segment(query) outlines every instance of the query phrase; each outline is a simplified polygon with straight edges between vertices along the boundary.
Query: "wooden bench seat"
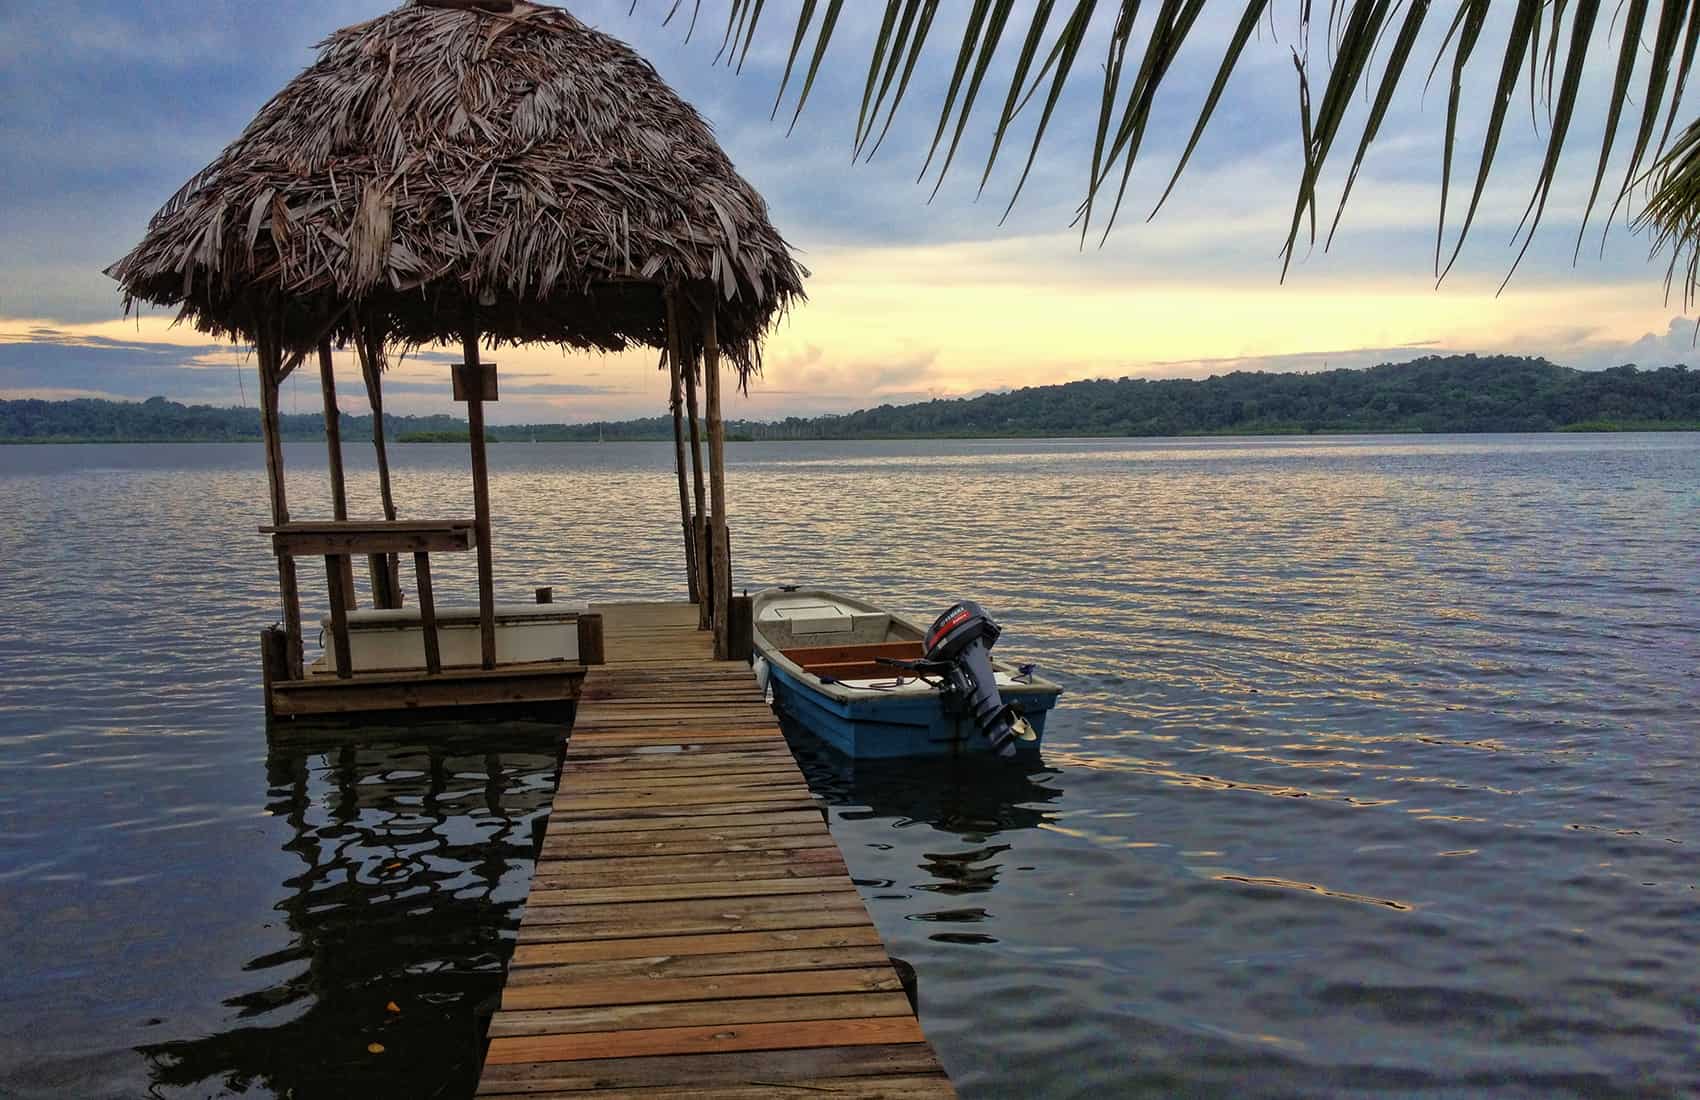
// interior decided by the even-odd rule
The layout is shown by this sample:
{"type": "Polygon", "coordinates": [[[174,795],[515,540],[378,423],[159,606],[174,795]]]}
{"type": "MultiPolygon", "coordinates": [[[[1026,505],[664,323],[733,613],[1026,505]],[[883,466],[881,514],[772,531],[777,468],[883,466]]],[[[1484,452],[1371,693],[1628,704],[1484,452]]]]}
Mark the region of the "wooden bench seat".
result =
{"type": "Polygon", "coordinates": [[[836,680],[873,678],[895,676],[898,670],[877,663],[877,659],[917,660],[924,656],[922,642],[917,641],[795,648],[782,651],[783,655],[800,666],[804,671],[836,680]]]}

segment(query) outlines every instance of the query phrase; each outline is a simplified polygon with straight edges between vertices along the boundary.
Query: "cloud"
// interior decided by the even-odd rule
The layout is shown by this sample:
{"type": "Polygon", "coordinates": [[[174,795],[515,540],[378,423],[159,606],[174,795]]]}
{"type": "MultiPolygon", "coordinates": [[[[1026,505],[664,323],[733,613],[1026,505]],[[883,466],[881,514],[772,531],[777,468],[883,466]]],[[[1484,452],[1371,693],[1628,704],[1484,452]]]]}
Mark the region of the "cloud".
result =
{"type": "Polygon", "coordinates": [[[206,400],[221,404],[237,404],[243,389],[231,371],[247,373],[229,347],[210,345],[194,348],[39,330],[20,341],[0,332],[0,396],[38,396],[50,392],[60,396],[98,396],[138,399],[158,394],[186,400],[206,400]]]}
{"type": "MultiPolygon", "coordinates": [[[[684,16],[664,25],[672,1],[573,0],[576,15],[630,42],[713,123],[728,154],[769,201],[776,222],[816,272],[811,301],[774,334],[765,377],[731,405],[733,415],[787,415],[1097,376],[1356,365],[1426,349],[1535,352],[1580,365],[1681,360],[1693,347],[1662,305],[1662,268],[1646,264],[1642,241],[1615,236],[1605,258],[1572,263],[1610,80],[1609,63],[1590,75],[1573,128],[1580,142],[1549,203],[1548,223],[1506,296],[1493,296],[1515,253],[1504,246],[1524,208],[1545,141],[1520,115],[1508,123],[1469,248],[1441,291],[1432,289],[1444,95],[1421,96],[1420,81],[1394,100],[1330,251],[1304,237],[1286,286],[1277,283],[1299,160],[1288,35],[1253,40],[1209,131],[1159,218],[1147,224],[1191,129],[1237,11],[1207,10],[1171,71],[1113,235],[1104,246],[1070,228],[1085,185],[1097,112],[1096,66],[1083,63],[1052,117],[1048,143],[1007,222],[1001,217],[1023,169],[1037,110],[1020,117],[981,192],[994,115],[1020,43],[1011,40],[997,58],[950,175],[934,195],[936,171],[918,183],[949,83],[954,4],[877,157],[850,165],[866,55],[884,8],[845,4],[834,46],[795,133],[786,130],[797,80],[776,122],[769,120],[791,41],[777,15],[763,27],[742,76],[715,65],[726,4],[709,4],[689,41],[684,16]]],[[[277,88],[312,60],[315,43],[332,29],[384,13],[397,0],[303,0],[287,5],[67,0],[0,6],[0,195],[0,317],[42,319],[0,348],[0,389],[252,402],[252,369],[240,350],[202,346],[149,320],[134,341],[91,330],[120,316],[121,300],[100,270],[139,238],[153,209],[230,141],[277,88]]],[[[503,349],[501,421],[657,415],[667,405],[651,352],[594,359],[550,349],[503,349]]],[[[445,411],[450,348],[414,353],[388,383],[398,411],[445,411]]],[[[1462,115],[1453,214],[1472,182],[1485,119],[1474,109],[1462,115]]],[[[1351,151],[1343,148],[1322,182],[1324,235],[1351,151]]],[[[1488,102],[1496,75],[1491,57],[1465,83],[1465,104],[1488,102]]],[[[314,380],[305,372],[290,381],[291,400],[314,407],[314,380]]],[[[1112,5],[1103,5],[1085,51],[1102,50],[1112,5]]],[[[339,357],[346,401],[358,399],[358,373],[339,357]]],[[[1616,49],[1604,19],[1596,48],[1616,49]]],[[[1511,15],[1495,9],[1487,38],[1511,15]]]]}
{"type": "MultiPolygon", "coordinates": [[[[513,384],[504,376],[499,383],[499,391],[502,396],[561,397],[569,396],[586,397],[609,397],[633,392],[619,387],[571,384],[567,383],[529,383],[513,384]]],[[[382,391],[386,398],[392,395],[427,395],[443,398],[452,393],[452,384],[447,381],[386,380],[382,391]]]]}
{"type": "Polygon", "coordinates": [[[1170,377],[1201,377],[1238,371],[1252,371],[1274,373],[1312,372],[1344,368],[1362,368],[1393,362],[1401,362],[1439,351],[1438,341],[1427,340],[1405,343],[1389,347],[1366,347],[1305,351],[1280,354],[1158,361],[1147,366],[1170,377]]]}
{"type": "Polygon", "coordinates": [[[1650,332],[1628,341],[1586,326],[1570,326],[1560,327],[1544,337],[1537,335],[1526,336],[1526,342],[1541,349],[1538,353],[1568,365],[1584,369],[1602,369],[1629,364],[1651,369],[1680,364],[1700,363],[1700,348],[1696,348],[1696,328],[1693,318],[1677,316],[1670,318],[1662,331],[1650,332]]]}

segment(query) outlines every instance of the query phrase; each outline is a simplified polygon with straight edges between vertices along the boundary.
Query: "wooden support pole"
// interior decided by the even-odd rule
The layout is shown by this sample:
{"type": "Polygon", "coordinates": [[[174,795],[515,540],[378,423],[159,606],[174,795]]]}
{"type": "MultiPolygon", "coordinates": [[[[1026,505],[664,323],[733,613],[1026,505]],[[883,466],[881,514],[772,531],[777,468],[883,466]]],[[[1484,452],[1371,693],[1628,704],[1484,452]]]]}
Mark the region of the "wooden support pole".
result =
{"type": "MultiPolygon", "coordinates": [[[[374,326],[361,329],[355,343],[373,419],[373,435],[382,507],[386,521],[395,522],[397,516],[387,455],[382,392],[383,347],[381,337],[374,326]]],[[[398,608],[402,606],[398,559],[396,555],[372,555],[369,560],[372,578],[375,605],[381,608],[398,608]]]]}
{"type": "Polygon", "coordinates": [[[687,482],[683,411],[681,338],[679,333],[677,304],[673,291],[669,288],[666,298],[668,341],[666,356],[669,366],[670,388],[670,406],[673,424],[676,467],[688,592],[691,603],[698,603],[700,599],[696,557],[696,542],[693,531],[691,506],[687,482]]]}
{"type": "Polygon", "coordinates": [[[479,334],[475,310],[469,307],[463,338],[465,395],[467,399],[476,528],[478,540],[477,553],[482,667],[488,670],[496,668],[496,647],[491,539],[491,514],[488,484],[488,471],[483,404],[485,397],[479,353],[479,334]]]}
{"type": "Polygon", "coordinates": [[[285,632],[274,626],[261,631],[262,676],[265,711],[268,720],[276,719],[276,705],[273,693],[273,685],[289,680],[288,649],[288,638],[285,632]]]}
{"type": "Polygon", "coordinates": [[[729,659],[737,661],[748,661],[753,654],[753,598],[746,596],[732,596],[729,602],[728,620],[729,626],[729,659]]]}
{"type": "Polygon", "coordinates": [[[606,664],[604,623],[603,616],[599,613],[587,613],[580,616],[577,621],[579,664],[587,666],[606,664]]]}
{"type": "Polygon", "coordinates": [[[436,616],[431,572],[428,552],[416,552],[414,556],[416,569],[416,581],[427,670],[430,675],[438,675],[442,670],[440,640],[436,616]]]}
{"type": "Polygon", "coordinates": [[[681,357],[681,367],[686,387],[689,437],[694,482],[693,547],[695,552],[696,600],[699,610],[699,629],[708,630],[711,624],[712,587],[709,577],[712,566],[712,553],[704,550],[708,526],[698,410],[697,381],[697,364],[694,359],[688,361],[681,357]]]}
{"type": "Polygon", "coordinates": [[[730,660],[729,608],[731,592],[730,563],[727,533],[724,450],[725,436],[721,402],[720,363],[716,314],[711,304],[704,317],[704,358],[703,362],[710,468],[711,521],[713,548],[713,611],[714,651],[717,660],[730,660]]]}
{"type": "Polygon", "coordinates": [[[333,512],[334,518],[340,522],[348,519],[347,495],[340,436],[340,421],[334,374],[332,347],[328,339],[320,343],[318,350],[321,387],[323,401],[333,512]]]}
{"type": "MultiPolygon", "coordinates": [[[[320,376],[328,454],[328,463],[334,519],[345,522],[348,518],[346,483],[340,435],[340,415],[337,403],[331,342],[327,339],[320,342],[318,349],[320,376]]],[[[344,574],[340,588],[346,606],[351,609],[358,606],[353,579],[352,558],[341,558],[344,574]]]]}
{"type": "MultiPolygon", "coordinates": [[[[256,352],[259,364],[262,424],[272,521],[274,525],[288,524],[289,520],[279,417],[279,366],[282,356],[281,344],[273,337],[256,340],[256,352]]],[[[287,636],[287,662],[288,678],[295,681],[304,677],[304,664],[301,613],[297,572],[293,557],[279,556],[278,563],[282,622],[287,636]]]]}
{"type": "Polygon", "coordinates": [[[705,513],[693,517],[693,534],[698,572],[698,590],[699,632],[710,629],[712,621],[713,594],[716,590],[713,583],[713,558],[711,517],[705,513]]]}
{"type": "Polygon", "coordinates": [[[325,560],[328,586],[330,591],[333,648],[336,664],[336,674],[339,679],[351,679],[354,673],[352,659],[348,620],[348,597],[344,589],[345,575],[349,558],[344,555],[326,555],[325,560]]]}

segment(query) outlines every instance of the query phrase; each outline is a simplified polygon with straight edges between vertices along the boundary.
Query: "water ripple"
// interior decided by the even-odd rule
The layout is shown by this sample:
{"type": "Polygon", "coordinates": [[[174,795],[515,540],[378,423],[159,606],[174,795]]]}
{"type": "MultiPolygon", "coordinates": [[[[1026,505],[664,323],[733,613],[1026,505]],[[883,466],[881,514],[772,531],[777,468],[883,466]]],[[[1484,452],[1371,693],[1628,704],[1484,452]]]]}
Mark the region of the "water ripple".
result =
{"type": "MultiPolygon", "coordinates": [[[[884,937],[920,970],[923,1022],[965,1096],[1205,1095],[1304,1094],[1686,1095],[1700,1092],[1694,1038],[1696,724],[1700,703],[1700,440],[1677,436],[740,444],[729,450],[738,583],[829,583],[925,615],[973,595],[1006,626],[1001,652],[1037,663],[1068,690],[1050,725],[1045,766],[1027,771],[967,764],[853,767],[796,730],[792,736],[884,937]]],[[[549,731],[471,727],[269,745],[260,720],[255,633],[277,616],[258,447],[2,448],[0,452],[0,938],[0,1091],[12,1096],[465,1095],[478,1061],[478,1009],[498,988],[555,771],[549,731]]],[[[504,446],[492,449],[498,595],[518,599],[549,583],[563,602],[683,596],[669,446],[504,446]]],[[[471,513],[462,447],[397,447],[397,493],[405,515],[471,513]]],[[[290,503],[300,516],[329,514],[321,446],[288,446],[290,503]]],[[[350,445],[351,508],[378,513],[370,455],[350,445]]],[[[473,591],[473,561],[443,559],[437,584],[447,598],[473,591]]],[[[325,603],[308,570],[308,616],[325,603]]]]}

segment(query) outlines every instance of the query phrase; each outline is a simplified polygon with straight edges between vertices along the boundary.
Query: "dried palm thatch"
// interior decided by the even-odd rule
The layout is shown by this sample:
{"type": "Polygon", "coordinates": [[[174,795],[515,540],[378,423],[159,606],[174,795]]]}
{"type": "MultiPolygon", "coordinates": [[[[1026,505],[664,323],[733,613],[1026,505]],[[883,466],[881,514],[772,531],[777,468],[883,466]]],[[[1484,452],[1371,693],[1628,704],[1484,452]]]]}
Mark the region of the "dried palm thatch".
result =
{"type": "Polygon", "coordinates": [[[376,326],[398,343],[420,345],[456,339],[471,306],[491,342],[541,342],[608,351],[666,344],[665,290],[675,287],[688,310],[715,310],[721,348],[745,378],[759,367],[760,342],[774,318],[803,297],[803,271],[768,218],[765,202],[735,170],[704,120],[628,47],[558,9],[527,3],[461,4],[406,7],[330,36],[314,63],[265,106],[243,134],[181,189],[154,218],[141,245],[109,269],[132,307],[137,301],[174,306],[202,331],[248,341],[280,335],[283,348],[302,351],[326,337],[350,339],[376,326]]]}

